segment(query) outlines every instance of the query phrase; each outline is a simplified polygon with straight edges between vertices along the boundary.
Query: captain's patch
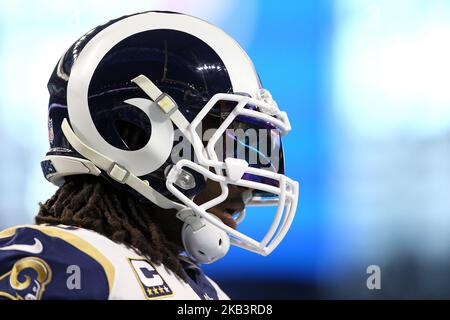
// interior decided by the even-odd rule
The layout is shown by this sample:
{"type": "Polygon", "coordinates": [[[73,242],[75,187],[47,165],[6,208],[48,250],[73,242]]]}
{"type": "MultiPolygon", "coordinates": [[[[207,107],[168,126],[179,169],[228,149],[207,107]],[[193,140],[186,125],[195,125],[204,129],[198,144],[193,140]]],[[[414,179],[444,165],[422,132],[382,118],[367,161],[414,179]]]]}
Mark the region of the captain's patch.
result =
{"type": "Polygon", "coordinates": [[[141,259],[136,259],[128,258],[129,261],[135,275],[140,285],[143,290],[144,294],[147,299],[152,299],[168,297],[173,295],[173,292],[167,284],[154,268],[147,260],[141,259]]]}

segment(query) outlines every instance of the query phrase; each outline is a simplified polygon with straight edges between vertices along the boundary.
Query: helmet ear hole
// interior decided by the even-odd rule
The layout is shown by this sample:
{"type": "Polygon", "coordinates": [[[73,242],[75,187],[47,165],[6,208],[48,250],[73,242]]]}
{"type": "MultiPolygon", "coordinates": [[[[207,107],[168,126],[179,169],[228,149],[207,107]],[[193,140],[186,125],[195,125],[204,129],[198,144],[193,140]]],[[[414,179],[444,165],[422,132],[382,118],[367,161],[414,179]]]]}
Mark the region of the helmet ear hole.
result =
{"type": "Polygon", "coordinates": [[[146,145],[150,138],[151,133],[147,133],[144,129],[131,122],[122,120],[116,120],[114,124],[115,124],[115,129],[125,145],[131,150],[138,150],[142,148],[146,145]]]}
{"type": "Polygon", "coordinates": [[[205,253],[203,251],[199,250],[198,251],[199,253],[203,255],[205,255],[205,253]]]}
{"type": "Polygon", "coordinates": [[[220,238],[219,241],[219,248],[222,244],[222,238],[220,238]]]}

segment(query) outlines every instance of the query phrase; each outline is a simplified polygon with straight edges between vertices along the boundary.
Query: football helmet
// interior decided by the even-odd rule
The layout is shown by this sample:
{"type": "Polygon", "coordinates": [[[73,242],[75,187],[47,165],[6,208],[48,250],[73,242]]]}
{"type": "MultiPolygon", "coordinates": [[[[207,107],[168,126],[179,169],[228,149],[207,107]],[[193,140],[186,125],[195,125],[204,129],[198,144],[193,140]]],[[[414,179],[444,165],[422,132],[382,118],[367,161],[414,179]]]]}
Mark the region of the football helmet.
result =
{"type": "MultiPolygon", "coordinates": [[[[45,178],[56,185],[61,185],[65,176],[85,174],[100,176],[140,198],[151,202],[164,209],[176,209],[178,219],[183,220],[182,239],[187,253],[200,263],[210,263],[224,256],[232,244],[263,255],[269,254],[281,241],[290,227],[297,207],[298,183],[284,175],[284,161],[281,137],[291,130],[287,114],[281,111],[269,92],[263,88],[251,60],[236,41],[219,28],[192,16],[171,12],[150,11],[122,17],[92,29],[76,41],[60,58],[48,82],[49,93],[48,124],[50,149],[41,164],[45,178]],[[266,205],[277,206],[273,222],[263,239],[257,240],[230,227],[207,211],[227,199],[230,184],[251,190],[247,205],[266,205]],[[220,185],[221,194],[205,203],[197,204],[193,200],[205,187],[208,178],[220,185]],[[205,139],[206,128],[211,129],[209,138],[205,139]]],[[[235,220],[242,221],[242,213],[235,220]]]]}

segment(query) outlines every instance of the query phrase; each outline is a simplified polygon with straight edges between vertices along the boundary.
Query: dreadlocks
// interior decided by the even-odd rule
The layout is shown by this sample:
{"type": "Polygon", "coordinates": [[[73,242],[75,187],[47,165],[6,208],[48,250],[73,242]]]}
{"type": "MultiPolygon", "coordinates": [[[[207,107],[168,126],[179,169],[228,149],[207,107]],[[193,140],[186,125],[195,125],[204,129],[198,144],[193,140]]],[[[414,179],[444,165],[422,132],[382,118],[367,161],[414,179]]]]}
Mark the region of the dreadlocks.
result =
{"type": "Polygon", "coordinates": [[[141,203],[126,192],[120,192],[104,179],[92,176],[71,176],[66,178],[65,182],[45,204],[39,203],[40,209],[35,219],[37,224],[45,223],[70,225],[92,230],[105,236],[114,241],[125,245],[134,249],[139,253],[149,258],[156,264],[162,264],[179,276],[184,279],[180,262],[178,256],[181,251],[181,245],[180,234],[181,222],[174,218],[174,213],[163,210],[154,205],[141,203]]]}

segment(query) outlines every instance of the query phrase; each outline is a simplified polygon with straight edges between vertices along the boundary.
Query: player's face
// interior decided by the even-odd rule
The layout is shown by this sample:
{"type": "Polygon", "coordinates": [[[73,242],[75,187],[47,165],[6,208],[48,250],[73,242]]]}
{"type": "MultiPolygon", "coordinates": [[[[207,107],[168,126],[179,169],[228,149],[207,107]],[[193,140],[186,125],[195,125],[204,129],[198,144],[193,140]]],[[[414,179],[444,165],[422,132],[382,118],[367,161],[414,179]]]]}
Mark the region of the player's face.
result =
{"type": "MultiPolygon", "coordinates": [[[[245,209],[245,205],[251,198],[252,194],[252,190],[247,188],[232,185],[228,185],[229,194],[226,200],[218,205],[207,210],[209,212],[215,215],[222,220],[223,223],[234,229],[237,229],[237,224],[233,216],[237,215],[245,209]]],[[[194,198],[194,202],[199,205],[219,196],[221,193],[220,183],[211,180],[207,180],[205,189],[194,198]]],[[[213,115],[208,115],[202,122],[203,135],[208,130],[212,129],[216,130],[221,124],[221,117],[213,115]]],[[[232,110],[236,104],[224,101],[220,101],[220,109],[232,110]]],[[[203,140],[205,147],[206,147],[208,140],[203,140]]]]}
{"type": "MultiPolygon", "coordinates": [[[[209,212],[215,215],[223,221],[227,225],[234,229],[237,229],[237,224],[233,216],[238,214],[245,209],[246,204],[250,199],[252,194],[252,190],[247,188],[232,185],[228,185],[229,190],[229,194],[226,200],[218,205],[207,210],[209,212]]],[[[209,180],[207,182],[206,188],[194,198],[194,202],[198,204],[202,204],[220,195],[221,191],[219,183],[209,180]]]]}

